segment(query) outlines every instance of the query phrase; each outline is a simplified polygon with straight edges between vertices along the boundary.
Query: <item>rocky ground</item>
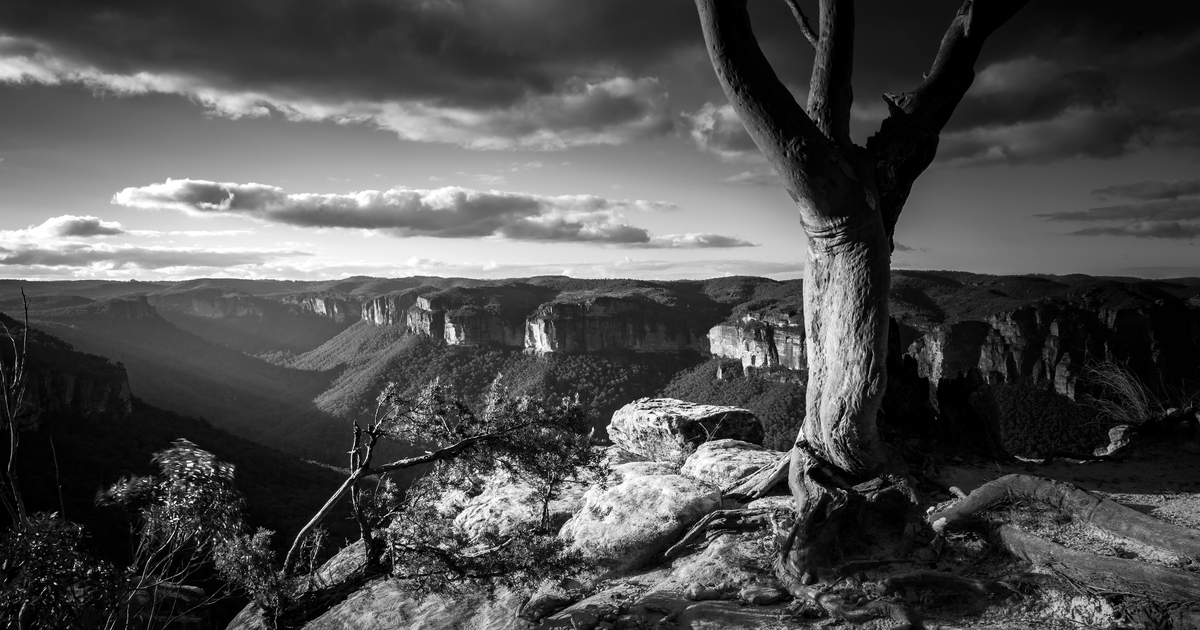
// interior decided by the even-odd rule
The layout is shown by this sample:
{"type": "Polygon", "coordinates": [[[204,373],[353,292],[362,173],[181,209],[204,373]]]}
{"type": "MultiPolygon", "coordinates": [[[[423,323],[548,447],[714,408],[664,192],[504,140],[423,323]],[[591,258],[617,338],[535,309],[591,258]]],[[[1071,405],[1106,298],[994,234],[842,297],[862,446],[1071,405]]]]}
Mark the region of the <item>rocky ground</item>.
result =
{"type": "MultiPolygon", "coordinates": [[[[611,450],[612,472],[607,479],[575,490],[551,506],[564,525],[559,535],[600,567],[557,584],[546,584],[534,595],[501,592],[490,598],[478,592],[416,602],[391,581],[378,579],[305,627],[311,629],[342,628],[587,629],[896,628],[887,618],[853,622],[830,618],[820,607],[792,599],[774,578],[772,567],[778,540],[789,528],[793,505],[782,484],[770,496],[739,502],[728,492],[740,479],[784,455],[741,440],[754,430],[724,434],[720,430],[742,425],[720,421],[725,410],[684,405],[673,416],[661,402],[646,403],[648,412],[617,414],[628,426],[610,432],[619,440],[611,450]],[[713,438],[690,454],[654,461],[650,454],[669,452],[675,438],[708,421],[713,438]],[[676,545],[691,527],[701,521],[717,523],[690,545],[676,545]]],[[[1133,600],[1125,593],[1103,591],[1063,579],[1053,565],[1034,567],[1016,560],[975,533],[961,532],[935,536],[926,528],[908,555],[895,553],[904,522],[859,522],[864,535],[839,542],[840,573],[825,577],[827,596],[840,596],[849,604],[897,605],[919,613],[926,628],[1144,628],[1157,626],[1126,615],[1133,600]],[[917,575],[916,584],[900,576],[917,575]]],[[[954,504],[958,496],[1012,472],[1064,481],[1171,523],[1200,530],[1200,444],[1191,436],[1139,445],[1112,461],[1018,461],[1003,465],[981,460],[933,457],[925,472],[932,512],[954,504]]],[[[1073,550],[1142,561],[1200,575],[1200,559],[1181,557],[1118,538],[1069,517],[1024,501],[995,506],[993,516],[1073,550]]],[[[479,495],[447,498],[463,530],[509,529],[533,517],[518,485],[501,479],[479,495]]],[[[351,546],[322,570],[326,580],[354,565],[358,550],[351,546]]],[[[1179,614],[1176,606],[1173,628],[1200,627],[1200,612],[1179,614]]],[[[247,610],[230,628],[255,628],[252,611],[247,610]]]]}

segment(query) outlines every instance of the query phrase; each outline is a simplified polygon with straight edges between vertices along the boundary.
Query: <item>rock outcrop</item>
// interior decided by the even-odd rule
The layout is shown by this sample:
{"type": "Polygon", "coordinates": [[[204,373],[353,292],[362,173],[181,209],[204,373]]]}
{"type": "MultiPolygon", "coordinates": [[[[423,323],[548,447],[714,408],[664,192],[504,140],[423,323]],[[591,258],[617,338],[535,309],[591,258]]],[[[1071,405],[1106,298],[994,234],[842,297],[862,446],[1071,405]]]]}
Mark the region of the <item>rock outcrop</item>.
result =
{"type": "Polygon", "coordinates": [[[33,424],[39,424],[43,417],[70,416],[93,420],[117,420],[127,417],[132,411],[132,396],[127,376],[123,368],[114,367],[108,375],[90,375],[52,370],[39,370],[31,373],[27,382],[27,395],[32,411],[33,424]]]}
{"type": "Polygon", "coordinates": [[[586,558],[602,566],[619,571],[628,570],[650,562],[674,543],[687,528],[712,511],[720,507],[722,495],[717,487],[683,475],[639,475],[628,477],[618,485],[607,489],[596,485],[585,493],[581,510],[564,524],[558,535],[586,558]]]}
{"type": "Polygon", "coordinates": [[[517,349],[525,347],[525,321],[538,305],[552,293],[548,289],[518,283],[513,285],[477,287],[457,287],[418,295],[407,311],[406,323],[408,332],[440,340],[449,345],[503,347],[517,349]]]}
{"type": "Polygon", "coordinates": [[[408,289],[379,296],[365,301],[361,307],[362,319],[376,326],[406,326],[408,319],[408,310],[416,304],[419,289],[408,289]]]}
{"type": "Polygon", "coordinates": [[[744,368],[784,368],[798,371],[806,368],[805,336],[802,316],[796,317],[779,316],[764,318],[746,314],[737,323],[718,324],[708,331],[709,350],[713,356],[739,360],[744,368]]]}
{"type": "Polygon", "coordinates": [[[339,294],[317,293],[300,293],[284,295],[281,302],[294,312],[314,315],[332,320],[337,323],[353,323],[359,320],[362,314],[362,306],[360,302],[347,296],[339,294]]]}
{"type": "Polygon", "coordinates": [[[235,317],[249,317],[262,318],[272,305],[269,301],[259,297],[240,293],[236,291],[214,288],[152,294],[147,297],[148,302],[161,311],[175,312],[196,317],[214,318],[235,317]]]}
{"type": "MultiPolygon", "coordinates": [[[[508,536],[521,529],[540,526],[541,516],[541,498],[537,489],[530,485],[503,475],[491,481],[480,495],[467,499],[455,519],[455,525],[471,539],[476,540],[485,535],[508,536]]],[[[584,489],[575,484],[567,484],[548,507],[548,515],[552,527],[560,526],[582,507],[584,489]]]]}
{"type": "Polygon", "coordinates": [[[594,354],[616,352],[674,353],[687,351],[705,353],[709,350],[705,327],[693,323],[686,313],[676,312],[641,295],[633,294],[627,296],[561,295],[555,301],[540,305],[525,324],[524,345],[527,351],[540,354],[594,354]]]}
{"type": "Polygon", "coordinates": [[[766,449],[758,445],[734,439],[721,439],[701,444],[687,459],[680,470],[680,474],[695,478],[723,489],[728,488],[740,480],[765,467],[774,466],[784,453],[766,449]]]}
{"type": "Polygon", "coordinates": [[[918,359],[921,375],[935,381],[962,375],[975,367],[989,384],[1020,381],[1045,384],[1061,394],[1075,398],[1078,380],[1085,367],[1106,360],[1125,365],[1148,384],[1181,382],[1200,378],[1200,311],[1188,308],[1180,301],[1161,300],[1127,307],[1090,307],[1057,301],[995,314],[982,321],[967,321],[939,326],[911,345],[908,352],[918,359]]]}
{"type": "Polygon", "coordinates": [[[699,443],[725,438],[731,438],[761,445],[764,437],[763,425],[749,410],[733,407],[697,404],[675,399],[657,399],[643,398],[626,405],[614,413],[608,429],[610,438],[619,448],[650,460],[669,461],[683,460],[699,443]]]}

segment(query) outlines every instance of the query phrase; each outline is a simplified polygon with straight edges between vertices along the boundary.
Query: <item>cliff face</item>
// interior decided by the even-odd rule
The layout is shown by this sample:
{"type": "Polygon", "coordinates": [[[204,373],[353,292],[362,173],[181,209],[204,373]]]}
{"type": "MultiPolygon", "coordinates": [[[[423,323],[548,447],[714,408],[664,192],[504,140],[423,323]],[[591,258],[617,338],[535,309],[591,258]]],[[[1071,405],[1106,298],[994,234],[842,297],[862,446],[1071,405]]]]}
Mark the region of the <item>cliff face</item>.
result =
{"type": "Polygon", "coordinates": [[[746,314],[739,322],[722,324],[713,327],[708,333],[710,352],[715,356],[739,360],[744,367],[759,368],[784,368],[792,370],[803,370],[806,366],[805,336],[802,317],[798,319],[785,317],[761,318],[746,314]]]}
{"type": "Polygon", "coordinates": [[[211,318],[238,317],[250,317],[263,318],[267,306],[266,301],[258,297],[217,290],[198,290],[185,292],[151,295],[147,297],[148,303],[164,311],[171,311],[193,316],[211,318]]]}
{"type": "Polygon", "coordinates": [[[407,324],[407,311],[416,304],[417,294],[412,291],[401,291],[380,296],[367,300],[361,305],[361,318],[376,326],[402,326],[407,324]]]}
{"type": "Polygon", "coordinates": [[[234,290],[217,288],[204,288],[177,292],[152,294],[146,297],[150,304],[163,311],[174,312],[195,317],[212,318],[252,318],[263,319],[276,318],[288,313],[294,315],[311,315],[328,319],[338,323],[353,323],[361,317],[361,308],[359,302],[343,295],[324,293],[297,293],[271,297],[244,294],[234,290]]]}
{"type": "Polygon", "coordinates": [[[357,301],[342,295],[335,295],[319,293],[290,294],[283,297],[282,301],[290,310],[304,314],[310,314],[330,319],[337,323],[352,323],[358,321],[362,315],[362,305],[357,301]]]}
{"type": "MultiPolygon", "coordinates": [[[[124,367],[99,356],[81,352],[59,339],[33,328],[28,340],[26,374],[26,405],[22,423],[28,428],[36,430],[45,419],[67,416],[95,420],[117,420],[127,417],[132,411],[132,399],[128,377],[124,367]]],[[[142,299],[113,301],[98,307],[115,317],[140,318],[147,312],[154,314],[153,308],[142,299]]],[[[0,314],[0,320],[14,333],[23,326],[10,318],[0,314]]],[[[7,363],[12,357],[11,348],[0,346],[0,354],[7,363]]]]}
{"type": "Polygon", "coordinates": [[[599,296],[576,301],[558,301],[541,305],[526,322],[524,344],[527,350],[540,354],[556,353],[577,354],[623,351],[667,353],[689,351],[707,353],[709,344],[703,328],[689,321],[684,313],[673,313],[666,307],[633,298],[599,296]]]}
{"type": "Polygon", "coordinates": [[[1052,303],[1026,307],[993,315],[985,321],[964,322],[938,327],[913,343],[909,350],[918,360],[922,376],[930,377],[931,382],[963,374],[971,367],[977,368],[987,383],[1023,380],[1039,383],[1050,382],[1058,393],[1074,398],[1083,366],[1107,360],[1125,365],[1149,385],[1198,379],[1200,373],[1200,309],[1188,308],[1183,302],[1161,301],[1157,303],[1126,308],[1094,308],[1068,303],[1052,303]]]}
{"type": "Polygon", "coordinates": [[[113,366],[110,374],[92,375],[52,370],[37,370],[30,373],[27,388],[30,421],[35,428],[45,417],[68,416],[80,417],[90,420],[117,420],[127,417],[132,411],[132,399],[128,378],[123,368],[113,366]]]}

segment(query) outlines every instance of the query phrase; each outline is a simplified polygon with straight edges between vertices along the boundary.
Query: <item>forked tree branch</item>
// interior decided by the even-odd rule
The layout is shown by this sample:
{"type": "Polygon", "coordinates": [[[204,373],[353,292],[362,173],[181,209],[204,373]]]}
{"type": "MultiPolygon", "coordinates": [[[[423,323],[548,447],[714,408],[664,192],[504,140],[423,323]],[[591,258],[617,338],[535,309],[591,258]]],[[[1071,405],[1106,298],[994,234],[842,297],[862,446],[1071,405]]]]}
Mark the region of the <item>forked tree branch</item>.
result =
{"type": "Polygon", "coordinates": [[[852,146],[849,131],[850,109],[853,99],[851,84],[853,65],[853,54],[855,21],[853,0],[820,0],[819,35],[811,76],[808,106],[808,114],[818,128],[838,146],[848,148],[852,146]]]}
{"type": "Polygon", "coordinates": [[[775,74],[756,41],[747,11],[746,0],[695,0],[711,61],[728,100],[759,149],[776,170],[790,196],[797,201],[805,229],[809,234],[826,232],[832,224],[846,221],[845,214],[851,210],[826,194],[832,190],[849,190],[855,187],[846,181],[854,177],[852,168],[837,147],[813,121],[775,74]]]}
{"type": "Polygon", "coordinates": [[[818,45],[819,37],[812,27],[807,17],[803,12],[799,5],[799,0],[785,0],[794,17],[799,25],[805,37],[812,47],[816,49],[818,45]]]}
{"type": "Polygon", "coordinates": [[[1026,4],[1027,0],[966,0],[946,31],[931,69],[917,88],[902,95],[885,94],[890,114],[877,133],[868,140],[867,148],[876,166],[876,177],[885,227],[890,237],[915,179],[931,164],[937,150],[938,136],[975,78],[974,67],[986,38],[1007,21],[1026,4]]]}

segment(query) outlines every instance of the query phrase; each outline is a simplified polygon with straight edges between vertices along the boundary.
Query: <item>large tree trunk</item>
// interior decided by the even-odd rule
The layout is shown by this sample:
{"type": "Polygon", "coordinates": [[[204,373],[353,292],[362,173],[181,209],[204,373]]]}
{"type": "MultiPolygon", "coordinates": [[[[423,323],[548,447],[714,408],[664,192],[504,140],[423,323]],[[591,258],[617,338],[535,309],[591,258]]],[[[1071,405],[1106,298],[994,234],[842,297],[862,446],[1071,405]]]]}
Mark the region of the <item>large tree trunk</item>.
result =
{"type": "Polygon", "coordinates": [[[986,37],[1021,7],[1026,0],[967,0],[954,18],[925,81],[912,92],[901,96],[885,95],[891,114],[865,148],[853,144],[849,133],[854,37],[854,0],[819,0],[819,33],[810,31],[797,0],[788,0],[816,51],[806,112],[776,76],[755,40],[744,0],[695,0],[710,58],[729,102],[797,205],[807,241],[804,293],[808,359],[807,415],[792,453],[789,481],[797,506],[797,520],[778,563],[782,579],[806,583],[815,578],[856,494],[852,487],[876,475],[902,472],[878,435],[877,416],[886,385],[886,371],[891,239],[898,216],[917,176],[932,162],[939,132],[974,78],[973,64],[986,37]]]}

